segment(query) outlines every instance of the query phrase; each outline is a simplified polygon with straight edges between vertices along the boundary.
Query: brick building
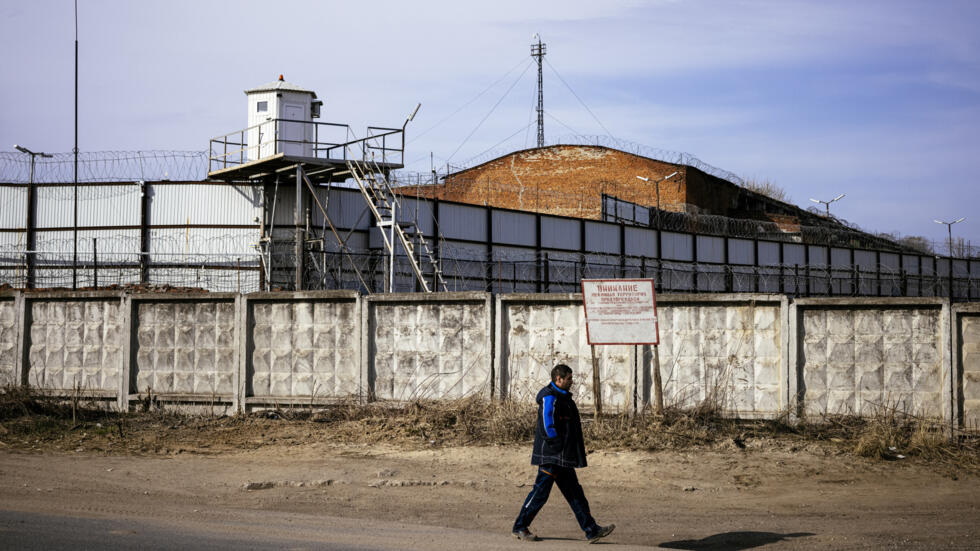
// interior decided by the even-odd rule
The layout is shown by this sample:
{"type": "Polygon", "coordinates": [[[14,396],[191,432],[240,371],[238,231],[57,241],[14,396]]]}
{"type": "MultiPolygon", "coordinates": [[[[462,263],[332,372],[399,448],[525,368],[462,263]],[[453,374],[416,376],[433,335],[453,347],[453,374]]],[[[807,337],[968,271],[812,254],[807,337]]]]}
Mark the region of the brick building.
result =
{"type": "Polygon", "coordinates": [[[517,151],[473,167],[450,174],[437,185],[402,188],[404,194],[474,204],[590,219],[602,219],[602,194],[646,206],[658,206],[657,182],[676,172],[677,174],[659,184],[659,205],[665,211],[718,215],[734,218],[772,221],[788,232],[799,231],[799,225],[840,227],[837,223],[794,206],[751,191],[694,167],[669,163],[602,146],[576,145],[558,145],[517,151]],[[643,182],[638,176],[650,179],[643,182]]]}

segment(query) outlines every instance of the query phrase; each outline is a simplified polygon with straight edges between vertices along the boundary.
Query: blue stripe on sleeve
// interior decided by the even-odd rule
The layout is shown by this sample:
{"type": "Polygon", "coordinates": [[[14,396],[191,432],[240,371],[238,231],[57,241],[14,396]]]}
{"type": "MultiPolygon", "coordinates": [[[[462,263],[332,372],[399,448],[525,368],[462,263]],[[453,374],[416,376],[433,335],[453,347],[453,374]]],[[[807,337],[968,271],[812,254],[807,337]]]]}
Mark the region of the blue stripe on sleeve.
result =
{"type": "Polygon", "coordinates": [[[554,425],[554,415],[555,397],[551,395],[547,395],[543,397],[542,413],[543,417],[543,423],[546,433],[549,438],[553,438],[557,437],[557,432],[554,425]]]}

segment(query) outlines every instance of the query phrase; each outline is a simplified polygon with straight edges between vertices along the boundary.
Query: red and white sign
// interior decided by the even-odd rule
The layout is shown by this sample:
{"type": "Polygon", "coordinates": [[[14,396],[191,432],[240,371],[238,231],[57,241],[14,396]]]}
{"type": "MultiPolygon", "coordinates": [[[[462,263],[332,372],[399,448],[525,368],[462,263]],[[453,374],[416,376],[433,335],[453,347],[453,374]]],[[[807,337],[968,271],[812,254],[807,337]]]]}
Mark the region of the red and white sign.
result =
{"type": "Polygon", "coordinates": [[[590,345],[620,345],[659,344],[659,329],[656,309],[654,283],[653,279],[581,279],[588,341],[590,345]]]}

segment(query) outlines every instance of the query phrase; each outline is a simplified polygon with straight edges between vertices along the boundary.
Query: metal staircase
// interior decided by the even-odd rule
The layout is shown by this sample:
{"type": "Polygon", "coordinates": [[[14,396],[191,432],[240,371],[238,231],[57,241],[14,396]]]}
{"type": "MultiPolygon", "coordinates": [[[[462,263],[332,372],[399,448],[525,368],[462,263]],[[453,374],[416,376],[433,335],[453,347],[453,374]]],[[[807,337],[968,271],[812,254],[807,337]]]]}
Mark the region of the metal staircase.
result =
{"type": "MultiPolygon", "coordinates": [[[[351,175],[355,180],[371,211],[391,259],[389,276],[393,281],[394,263],[397,244],[400,243],[419,283],[425,293],[432,290],[419,264],[419,260],[428,264],[433,275],[433,283],[439,290],[447,291],[448,287],[443,277],[442,270],[424,235],[414,222],[398,222],[395,217],[398,206],[398,199],[380,167],[372,167],[370,161],[348,160],[347,165],[351,175]],[[417,259],[410,235],[417,239],[421,253],[417,259]]],[[[389,282],[389,292],[392,286],[389,282]]]]}

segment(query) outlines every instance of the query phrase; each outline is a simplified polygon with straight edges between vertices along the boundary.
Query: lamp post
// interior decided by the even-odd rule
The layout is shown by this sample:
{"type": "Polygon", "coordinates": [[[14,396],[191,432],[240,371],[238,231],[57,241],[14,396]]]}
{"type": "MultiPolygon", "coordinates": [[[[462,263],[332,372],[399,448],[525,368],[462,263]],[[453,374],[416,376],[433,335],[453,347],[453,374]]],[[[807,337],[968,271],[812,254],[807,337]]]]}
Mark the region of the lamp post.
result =
{"type": "MultiPolygon", "coordinates": [[[[952,262],[953,251],[952,247],[953,245],[951,231],[951,226],[966,219],[962,217],[952,222],[941,221],[943,220],[934,219],[934,223],[935,222],[942,225],[946,225],[948,230],[948,254],[952,262]]],[[[952,265],[949,270],[952,272],[952,265]]]]}
{"type": "MultiPolygon", "coordinates": [[[[659,187],[660,183],[668,180],[673,177],[679,173],[678,171],[674,171],[674,172],[661,179],[655,181],[656,188],[657,206],[657,229],[660,230],[661,228],[661,223],[660,212],[661,208],[660,199],[660,194],[659,187]]],[[[637,175],[636,178],[645,182],[649,182],[650,178],[637,175]]]]}
{"type": "Polygon", "coordinates": [[[34,152],[25,147],[15,144],[14,148],[22,153],[30,155],[30,172],[27,190],[26,241],[25,261],[26,267],[26,276],[25,287],[30,288],[34,286],[35,272],[34,274],[35,261],[34,257],[36,245],[35,218],[35,203],[34,184],[35,162],[36,157],[50,158],[54,155],[42,152],[34,152]]]}
{"type": "Polygon", "coordinates": [[[812,198],[810,198],[810,201],[820,204],[824,204],[826,209],[826,217],[828,218],[830,217],[829,210],[829,205],[834,202],[844,197],[846,194],[842,193],[833,199],[829,201],[825,201],[812,198]]]}

